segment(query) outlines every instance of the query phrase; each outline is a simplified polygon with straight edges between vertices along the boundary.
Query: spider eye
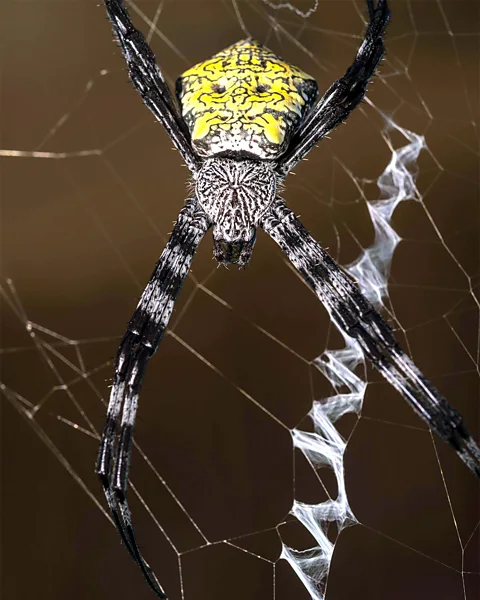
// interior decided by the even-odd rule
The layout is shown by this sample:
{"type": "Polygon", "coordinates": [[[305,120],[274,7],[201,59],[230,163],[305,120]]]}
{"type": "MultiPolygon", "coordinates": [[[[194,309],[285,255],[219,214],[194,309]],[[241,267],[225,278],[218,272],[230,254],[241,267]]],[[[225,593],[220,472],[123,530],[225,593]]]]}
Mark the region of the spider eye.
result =
{"type": "Polygon", "coordinates": [[[217,93],[224,93],[226,90],[225,86],[224,86],[220,84],[212,84],[212,92],[217,93]]]}
{"type": "Polygon", "coordinates": [[[258,84],[256,87],[256,92],[259,93],[263,93],[269,90],[269,86],[265,84],[258,84]]]}

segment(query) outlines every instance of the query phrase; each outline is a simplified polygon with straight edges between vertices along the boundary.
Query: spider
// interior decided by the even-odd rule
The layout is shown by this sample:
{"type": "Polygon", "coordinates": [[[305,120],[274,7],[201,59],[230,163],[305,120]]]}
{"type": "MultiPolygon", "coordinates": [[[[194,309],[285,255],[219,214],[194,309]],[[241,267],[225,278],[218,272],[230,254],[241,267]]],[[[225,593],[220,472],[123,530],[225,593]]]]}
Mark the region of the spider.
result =
{"type": "Polygon", "coordinates": [[[130,79],[145,103],[166,130],[193,176],[194,195],[186,200],[163,252],[133,314],[116,356],[114,379],[96,466],[114,522],[127,549],[142,571],[148,583],[160,598],[168,597],[137,546],[127,498],[129,460],[140,389],[148,360],[155,352],[164,334],[178,294],[200,243],[209,228],[213,226],[213,254],[219,263],[246,266],[251,256],[258,226],[272,237],[324,305],[337,328],[358,342],[367,358],[441,439],[451,444],[459,456],[476,475],[480,477],[480,450],[464,426],[462,418],[422,374],[396,341],[392,329],[361,294],[354,283],[310,235],[279,195],[283,180],[314,146],[346,118],[365,96],[367,86],[384,54],[383,35],[389,19],[387,0],[366,0],[369,20],[362,43],[353,62],[343,77],[336,81],[318,101],[318,85],[311,76],[284,61],[253,39],[242,40],[186,71],[177,81],[175,99],[155,61],[154,55],[141,32],[134,27],[122,0],[105,0],[107,12],[127,63],[130,79]]]}

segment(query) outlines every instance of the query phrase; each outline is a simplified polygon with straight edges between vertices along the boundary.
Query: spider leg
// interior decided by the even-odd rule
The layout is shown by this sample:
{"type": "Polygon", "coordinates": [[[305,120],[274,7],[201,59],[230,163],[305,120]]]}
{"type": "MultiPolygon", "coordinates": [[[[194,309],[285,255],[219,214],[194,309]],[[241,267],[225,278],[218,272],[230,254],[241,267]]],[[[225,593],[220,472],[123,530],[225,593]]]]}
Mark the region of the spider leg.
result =
{"type": "Polygon", "coordinates": [[[140,387],[148,360],[156,351],[166,329],[177,296],[190,267],[199,243],[210,226],[206,216],[195,199],[189,199],[180,213],[170,238],[142,295],[138,305],[131,319],[116,356],[115,373],[104,429],[102,434],[96,468],[97,473],[101,479],[108,505],[118,531],[129,552],[140,567],[148,583],[160,598],[167,599],[166,595],[150,567],[143,557],[136,541],[126,494],[128,485],[128,472],[133,428],[137,410],[140,387]]]}
{"type": "Polygon", "coordinates": [[[190,171],[195,171],[199,165],[199,161],[191,146],[189,134],[180,116],[173,96],[161,72],[156,63],[155,56],[142,33],[134,27],[127,11],[124,7],[124,0],[104,0],[109,17],[127,63],[129,74],[133,84],[145,103],[165,129],[182,156],[190,171]]]}
{"type": "Polygon", "coordinates": [[[287,208],[284,201],[278,198],[262,221],[261,226],[280,247],[324,305],[338,329],[357,341],[367,357],[385,378],[404,398],[437,435],[443,440],[451,444],[461,459],[476,475],[480,478],[480,450],[465,427],[461,416],[423,375],[398,344],[391,328],[361,293],[353,282],[318,243],[310,235],[291,210],[287,208]]]}
{"type": "Polygon", "coordinates": [[[312,109],[305,122],[293,138],[285,155],[278,160],[278,169],[282,175],[286,175],[315,145],[340,123],[345,121],[352,111],[364,97],[368,84],[384,54],[383,34],[389,19],[390,13],[386,0],[379,0],[375,8],[373,0],[366,0],[370,19],[361,45],[354,61],[343,77],[335,82],[312,109]]]}

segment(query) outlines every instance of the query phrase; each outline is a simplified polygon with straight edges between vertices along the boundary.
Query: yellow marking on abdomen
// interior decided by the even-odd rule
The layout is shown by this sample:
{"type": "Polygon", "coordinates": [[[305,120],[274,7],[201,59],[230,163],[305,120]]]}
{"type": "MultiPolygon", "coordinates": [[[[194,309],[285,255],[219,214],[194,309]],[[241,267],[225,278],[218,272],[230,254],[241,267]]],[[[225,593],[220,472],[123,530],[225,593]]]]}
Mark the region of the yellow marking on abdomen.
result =
{"type": "Polygon", "coordinates": [[[209,156],[223,152],[246,152],[262,159],[271,159],[281,154],[292,134],[299,125],[317,97],[318,88],[314,79],[296,67],[285,62],[269,50],[253,40],[243,40],[216,54],[212,58],[193,67],[181,75],[177,82],[177,94],[181,105],[183,117],[190,131],[193,146],[200,155],[209,156]]]}

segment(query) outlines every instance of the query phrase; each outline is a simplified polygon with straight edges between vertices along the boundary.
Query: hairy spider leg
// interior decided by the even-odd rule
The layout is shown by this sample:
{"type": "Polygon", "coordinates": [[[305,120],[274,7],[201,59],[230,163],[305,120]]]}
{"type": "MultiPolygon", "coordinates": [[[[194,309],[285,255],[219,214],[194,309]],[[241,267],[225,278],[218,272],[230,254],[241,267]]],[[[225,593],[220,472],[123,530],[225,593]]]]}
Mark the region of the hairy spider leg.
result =
{"type": "Polygon", "coordinates": [[[305,120],[293,138],[286,152],[280,159],[278,165],[278,171],[284,175],[288,174],[320,140],[346,119],[364,97],[366,93],[367,86],[384,54],[384,47],[383,36],[390,17],[390,12],[386,0],[378,0],[378,5],[374,8],[374,0],[367,0],[367,4],[370,18],[363,41],[352,64],[348,69],[343,77],[334,83],[308,114],[305,120]]]}
{"type": "Polygon", "coordinates": [[[173,309],[175,301],[191,265],[195,253],[210,224],[205,214],[194,199],[189,199],[180,213],[170,238],[142,295],[119,348],[115,363],[115,374],[96,466],[96,473],[100,476],[108,505],[122,539],[131,555],[140,567],[148,583],[160,598],[167,599],[166,595],[149,565],[143,558],[135,538],[130,512],[126,496],[132,435],[138,404],[138,398],[144,373],[148,360],[155,352],[163,336],[173,309]],[[123,406],[123,410],[120,425],[119,420],[123,406]]]}
{"type": "Polygon", "coordinates": [[[198,168],[200,161],[191,147],[188,130],[179,115],[179,111],[172,94],[161,72],[156,63],[155,56],[145,39],[144,35],[133,26],[129,15],[123,5],[123,0],[105,0],[106,9],[114,31],[126,60],[130,79],[146,105],[164,127],[169,136],[182,156],[188,168],[193,172],[198,168]]]}
{"type": "Polygon", "coordinates": [[[320,245],[311,236],[282,199],[277,198],[266,216],[262,219],[261,226],[280,247],[297,270],[319,298],[339,330],[356,340],[360,345],[365,355],[381,374],[401,395],[438,436],[453,447],[461,460],[480,478],[480,450],[463,423],[461,416],[423,375],[398,344],[390,327],[358,289],[355,284],[320,245]]]}

